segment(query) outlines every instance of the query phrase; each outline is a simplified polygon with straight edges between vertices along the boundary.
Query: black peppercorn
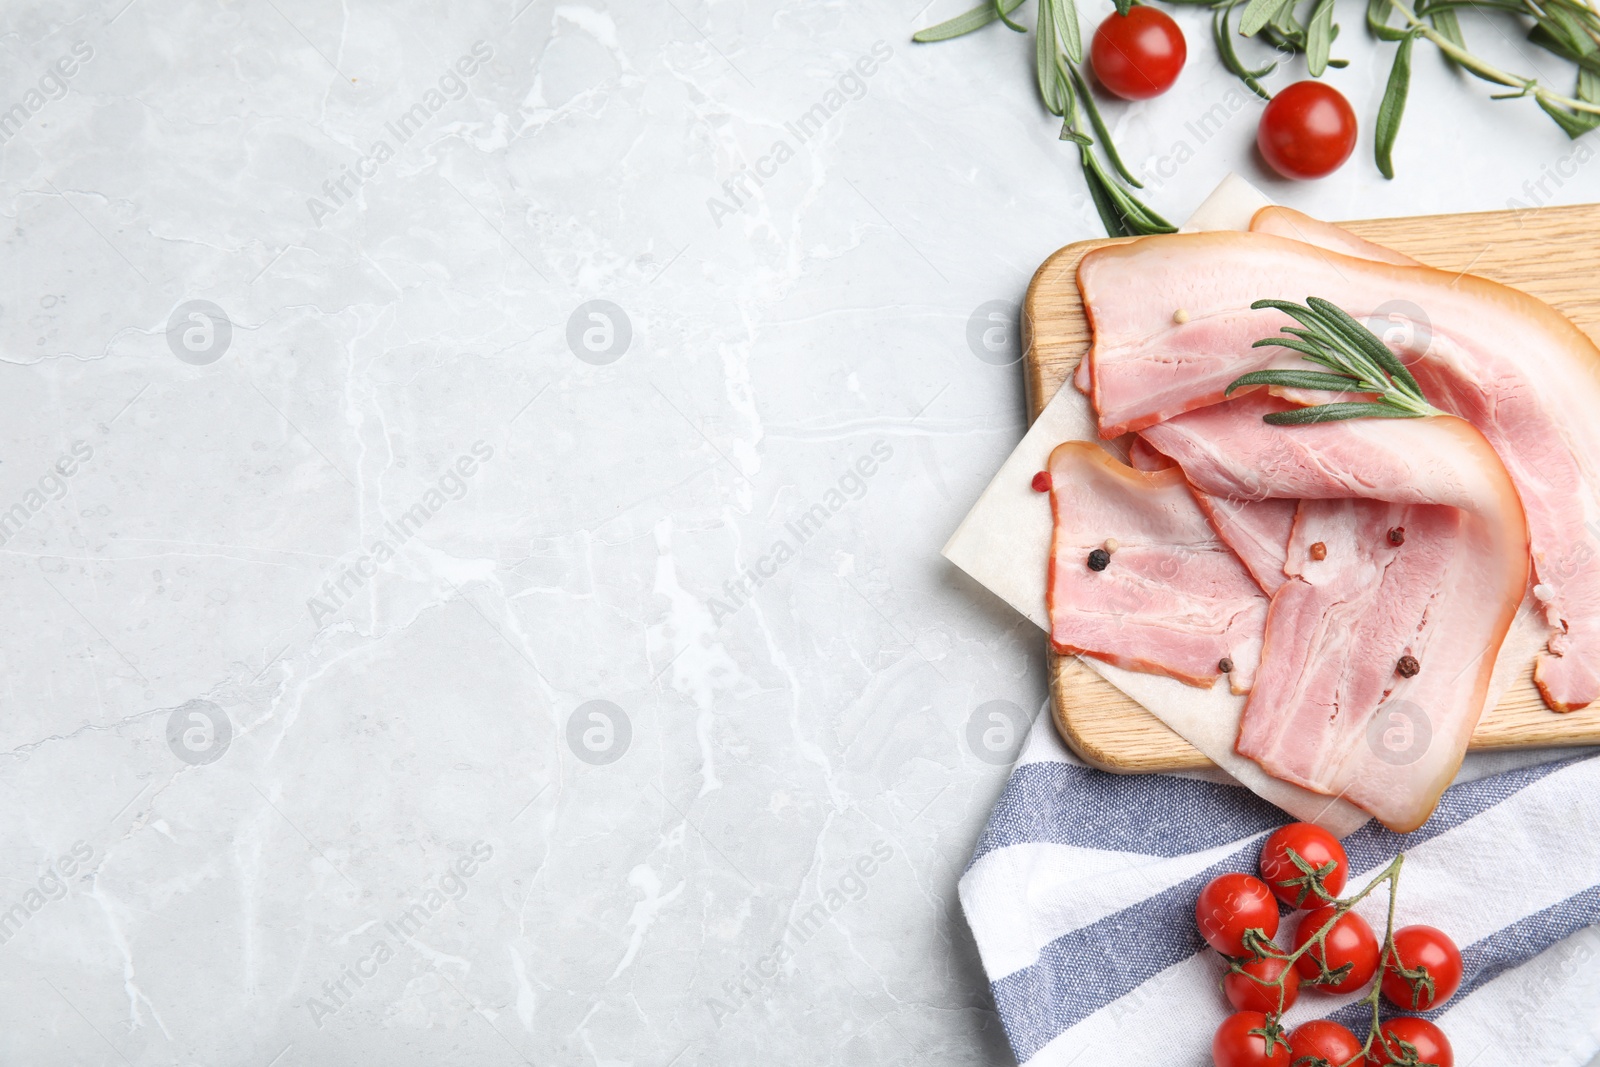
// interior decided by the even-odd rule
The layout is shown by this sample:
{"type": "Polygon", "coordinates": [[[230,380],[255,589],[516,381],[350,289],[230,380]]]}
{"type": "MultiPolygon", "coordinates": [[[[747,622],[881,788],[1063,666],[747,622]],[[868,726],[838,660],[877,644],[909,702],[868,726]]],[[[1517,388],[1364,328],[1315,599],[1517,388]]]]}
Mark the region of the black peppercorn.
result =
{"type": "Polygon", "coordinates": [[[1104,548],[1096,548],[1089,553],[1087,563],[1090,570],[1098,572],[1105,570],[1110,561],[1110,555],[1104,548]]]}
{"type": "Polygon", "coordinates": [[[1227,657],[1223,657],[1219,662],[1219,669],[1221,673],[1228,674],[1232,672],[1234,668],[1233,660],[1227,657]]]}
{"type": "Polygon", "coordinates": [[[1420,671],[1420,663],[1416,658],[1410,655],[1404,655],[1398,661],[1396,670],[1401,677],[1408,678],[1414,677],[1420,671]]]}
{"type": "Polygon", "coordinates": [[[1401,525],[1388,530],[1387,537],[1390,544],[1396,546],[1402,545],[1405,541],[1405,528],[1401,525]]]}

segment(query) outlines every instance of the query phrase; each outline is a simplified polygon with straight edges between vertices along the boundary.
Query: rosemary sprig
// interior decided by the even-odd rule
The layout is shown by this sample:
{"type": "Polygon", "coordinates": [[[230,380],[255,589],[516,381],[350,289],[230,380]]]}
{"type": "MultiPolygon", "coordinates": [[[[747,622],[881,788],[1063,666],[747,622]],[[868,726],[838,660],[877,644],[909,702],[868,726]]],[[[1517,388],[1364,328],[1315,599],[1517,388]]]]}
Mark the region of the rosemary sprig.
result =
{"type": "MultiPolygon", "coordinates": [[[[1037,0],[1035,70],[1041,100],[1049,112],[1063,119],[1060,138],[1078,147],[1079,162],[1092,200],[1109,236],[1117,237],[1176,232],[1174,226],[1130,192],[1143,187],[1119,156],[1081,70],[1083,42],[1075,0],[1037,0]]],[[[982,4],[954,18],[914,34],[913,41],[924,43],[953,39],[1000,20],[1016,31],[1024,29],[1008,17],[1024,0],[986,0],[982,4]]],[[[1116,0],[1123,14],[1134,0],[1116,0]]]]}
{"type": "Polygon", "coordinates": [[[1416,0],[1413,8],[1403,0],[1369,0],[1366,22],[1375,38],[1398,43],[1377,121],[1375,161],[1383,176],[1393,178],[1392,150],[1409,87],[1412,44],[1420,37],[1433,43],[1449,62],[1478,78],[1512,91],[1493,95],[1493,99],[1531,98],[1572,139],[1600,126],[1600,12],[1586,0],[1416,0]],[[1552,91],[1537,79],[1505,71],[1469,51],[1455,13],[1463,7],[1532,21],[1526,39],[1578,67],[1574,97],[1552,91]],[[1398,12],[1404,25],[1389,26],[1389,17],[1398,12]]]}
{"type": "MultiPolygon", "coordinates": [[[[1514,6],[1497,4],[1481,5],[1492,8],[1499,7],[1530,18],[1536,23],[1528,39],[1565,59],[1577,55],[1580,69],[1577,99],[1561,95],[1541,85],[1537,79],[1508,73],[1482,59],[1425,23],[1401,0],[1387,0],[1391,8],[1402,16],[1409,29],[1428,39],[1458,65],[1480,79],[1510,88],[1515,92],[1495,95],[1495,99],[1511,99],[1529,96],[1573,139],[1600,124],[1600,102],[1589,98],[1597,95],[1593,77],[1585,78],[1583,72],[1593,69],[1587,58],[1600,43],[1600,13],[1576,0],[1522,0],[1514,6]]],[[[1421,6],[1422,12],[1465,6],[1451,1],[1421,6]]]]}
{"type": "Polygon", "coordinates": [[[1241,17],[1249,17],[1254,28],[1251,32],[1240,31],[1243,36],[1254,36],[1271,45],[1280,59],[1306,54],[1308,71],[1319,78],[1326,68],[1342,68],[1348,65],[1347,59],[1329,57],[1328,53],[1339,34],[1339,25],[1333,21],[1333,0],[1310,0],[1305,20],[1296,13],[1298,0],[1256,0],[1162,0],[1173,7],[1208,7],[1213,13],[1212,36],[1223,66],[1255,94],[1268,101],[1273,97],[1259,82],[1278,67],[1276,59],[1257,69],[1248,68],[1237,54],[1230,25],[1236,9],[1241,9],[1241,17]]]}
{"type": "Polygon", "coordinates": [[[920,43],[928,43],[951,39],[974,31],[997,20],[1003,20],[1005,24],[1018,32],[1026,32],[1025,28],[1009,20],[1009,13],[1020,6],[1023,0],[991,0],[956,17],[914,34],[913,40],[920,43]]]}
{"type": "MultiPolygon", "coordinates": [[[[1531,98],[1572,139],[1600,126],[1600,11],[1588,0],[1408,0],[1368,0],[1366,22],[1373,37],[1398,44],[1375,126],[1375,164],[1386,178],[1394,177],[1392,154],[1409,90],[1414,42],[1421,37],[1435,45],[1450,63],[1483,80],[1510,90],[1493,99],[1531,98]],[[1544,86],[1539,80],[1503,70],[1468,50],[1456,14],[1463,7],[1522,19],[1528,41],[1577,66],[1575,93],[1569,97],[1544,86]],[[1403,25],[1388,24],[1397,12],[1403,25]]],[[[1239,34],[1271,43],[1280,53],[1305,55],[1309,75],[1319,78],[1326,67],[1344,66],[1344,61],[1327,57],[1340,28],[1333,20],[1334,0],[1163,0],[1174,5],[1206,4],[1214,9],[1213,33],[1223,65],[1259,96],[1271,99],[1259,82],[1276,64],[1252,71],[1242,63],[1228,34],[1229,14],[1241,7],[1239,34]]]]}
{"type": "Polygon", "coordinates": [[[1224,394],[1230,396],[1239,388],[1262,385],[1374,395],[1375,399],[1364,401],[1339,401],[1264,415],[1264,421],[1274,425],[1287,426],[1367,417],[1411,418],[1443,414],[1428,402],[1414,376],[1373,332],[1328,300],[1310,296],[1304,305],[1278,300],[1258,300],[1250,306],[1255,310],[1275,309],[1286,313],[1302,325],[1281,327],[1283,335],[1259,339],[1252,347],[1275,346],[1290,349],[1328,370],[1271,369],[1244,374],[1230,383],[1224,394]]]}

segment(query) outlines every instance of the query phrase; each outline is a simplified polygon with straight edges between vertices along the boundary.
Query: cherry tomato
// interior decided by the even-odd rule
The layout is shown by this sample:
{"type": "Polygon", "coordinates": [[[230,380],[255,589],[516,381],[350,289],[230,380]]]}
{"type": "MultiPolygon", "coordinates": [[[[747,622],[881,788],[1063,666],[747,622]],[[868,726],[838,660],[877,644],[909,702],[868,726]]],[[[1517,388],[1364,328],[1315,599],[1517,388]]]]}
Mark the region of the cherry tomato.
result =
{"type": "Polygon", "coordinates": [[[1297,1063],[1303,1058],[1309,1058],[1305,1067],[1341,1067],[1355,1060],[1362,1054],[1363,1042],[1344,1026],[1330,1020],[1312,1020],[1296,1028],[1290,1035],[1291,1059],[1297,1063]]]}
{"type": "Polygon", "coordinates": [[[1236,957],[1251,955],[1243,940],[1246,929],[1258,929],[1268,940],[1276,934],[1280,918],[1275,899],[1266,885],[1254,876],[1240,873],[1227,873],[1214,878],[1200,893],[1195,910],[1197,926],[1206,942],[1223,954],[1236,957]]]}
{"type": "Polygon", "coordinates": [[[1116,96],[1130,100],[1148,99],[1162,94],[1174,84],[1186,60],[1186,42],[1181,30],[1170,16],[1152,7],[1139,5],[1131,8],[1126,16],[1113,12],[1098,27],[1091,42],[1090,59],[1093,71],[1103,86],[1116,96]]]}
{"type": "Polygon", "coordinates": [[[1412,925],[1397,930],[1394,935],[1395,954],[1401,967],[1408,970],[1425,969],[1433,984],[1432,992],[1421,986],[1415,988],[1395,970],[1392,962],[1385,970],[1382,982],[1383,993],[1393,1003],[1405,1010],[1425,1011],[1449,999],[1460,986],[1463,971],[1462,956],[1450,937],[1432,926],[1412,925]]]}
{"type": "Polygon", "coordinates": [[[1289,1067],[1291,1059],[1286,1037],[1275,1022],[1269,1025],[1265,1014],[1252,1011],[1241,1011],[1225,1019],[1216,1032],[1212,1044],[1212,1056],[1215,1067],[1289,1067]],[[1271,1053],[1266,1050],[1266,1039],[1260,1031],[1270,1031],[1277,1034],[1271,1053]]]}
{"type": "Polygon", "coordinates": [[[1281,1013],[1293,1005],[1297,999],[1300,982],[1299,970],[1289,967],[1283,959],[1269,958],[1247,961],[1240,965],[1241,973],[1230,970],[1223,978],[1223,989],[1229,1001],[1236,1010],[1281,1013]],[[1279,990],[1277,986],[1266,984],[1275,981],[1280,974],[1284,975],[1282,982],[1282,1005],[1279,1004],[1279,990]]]}
{"type": "Polygon", "coordinates": [[[1293,179],[1311,179],[1324,177],[1339,168],[1353,152],[1357,134],[1356,117],[1347,99],[1335,89],[1318,81],[1307,80],[1292,84],[1280,91],[1265,107],[1258,128],[1258,147],[1266,162],[1282,176],[1293,179]]]}
{"type": "MultiPolygon", "coordinates": [[[[1315,986],[1320,990],[1331,993],[1348,993],[1363,986],[1376,974],[1379,958],[1379,943],[1369,924],[1355,912],[1347,912],[1329,931],[1324,942],[1326,965],[1331,972],[1349,962],[1352,966],[1344,978],[1334,983],[1315,986]]],[[[1297,950],[1332,918],[1336,909],[1332,904],[1304,913],[1295,934],[1293,948],[1297,950]]],[[[1303,981],[1315,979],[1320,972],[1317,961],[1325,954],[1314,947],[1295,963],[1303,981]]]]}
{"type": "Polygon", "coordinates": [[[1269,836],[1263,847],[1260,862],[1261,876],[1278,898],[1291,907],[1317,907],[1324,901],[1306,884],[1289,884],[1308,876],[1288,856],[1290,849],[1315,869],[1321,869],[1331,862],[1335,868],[1322,878],[1323,887],[1330,895],[1337,896],[1345,886],[1348,874],[1348,861],[1345,851],[1334,836],[1321,828],[1308,823],[1293,823],[1279,829],[1269,836]]]}
{"type": "Polygon", "coordinates": [[[1443,1067],[1454,1067],[1453,1049],[1443,1032],[1430,1021],[1413,1017],[1397,1017],[1382,1023],[1377,1037],[1367,1055],[1367,1063],[1376,1067],[1394,1063],[1418,1062],[1443,1067]],[[1398,1041],[1409,1043],[1416,1049],[1416,1061],[1408,1060],[1398,1041]]]}

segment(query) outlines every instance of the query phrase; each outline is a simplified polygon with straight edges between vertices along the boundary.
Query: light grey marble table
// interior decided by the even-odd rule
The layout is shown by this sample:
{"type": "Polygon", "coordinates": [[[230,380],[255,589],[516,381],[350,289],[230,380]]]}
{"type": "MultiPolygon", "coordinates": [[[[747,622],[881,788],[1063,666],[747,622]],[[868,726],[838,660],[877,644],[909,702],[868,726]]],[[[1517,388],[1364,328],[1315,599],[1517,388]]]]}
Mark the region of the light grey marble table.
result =
{"type": "MultiPolygon", "coordinates": [[[[1036,264],[1058,246],[1099,232],[1071,152],[1034,100],[1026,40],[995,26],[963,42],[913,47],[909,33],[960,8],[957,3],[374,3],[20,3],[6,5],[0,127],[6,219],[0,484],[5,642],[0,790],[0,1060],[8,1064],[957,1064],[1010,1062],[953,888],[1027,724],[1045,700],[1041,635],[940,560],[938,548],[1024,427],[1012,310],[1036,264]]],[[[1263,176],[1251,152],[1257,108],[1215,64],[1202,15],[1184,15],[1191,69],[1165,99],[1106,111],[1158,209],[1181,218],[1232,168],[1292,204],[1334,219],[1600,198],[1600,171],[1526,102],[1494,104],[1423,52],[1392,183],[1373,171],[1369,138],[1336,178],[1296,187],[1263,176]]],[[[1336,75],[1369,128],[1386,71],[1351,10],[1336,75]]]]}

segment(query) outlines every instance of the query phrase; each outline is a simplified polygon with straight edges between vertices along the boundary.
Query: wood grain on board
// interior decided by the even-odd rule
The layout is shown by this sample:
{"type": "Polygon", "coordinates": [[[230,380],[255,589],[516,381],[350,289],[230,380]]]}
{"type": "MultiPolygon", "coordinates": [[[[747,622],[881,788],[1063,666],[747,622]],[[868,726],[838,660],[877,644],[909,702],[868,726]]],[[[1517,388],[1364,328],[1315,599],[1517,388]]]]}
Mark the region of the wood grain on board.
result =
{"type": "MultiPolygon", "coordinates": [[[[1444,270],[1474,273],[1521,289],[1559,309],[1587,333],[1600,340],[1600,204],[1530,210],[1344,222],[1350,231],[1444,270]]],[[[1083,759],[1108,771],[1137,772],[1208,767],[1211,761],[1154,716],[1077,659],[1050,654],[1049,663],[1054,720],[1066,743],[1083,759]]],[[[1078,261],[1091,249],[1116,242],[1098,239],[1061,248],[1041,265],[1030,284],[1022,312],[1025,373],[1030,417],[1035,417],[1077,366],[1090,340],[1075,277],[1078,261]]],[[[1470,743],[1473,749],[1514,748],[1600,743],[1600,705],[1565,715],[1548,711],[1531,682],[1531,668],[1481,720],[1470,743]]]]}

